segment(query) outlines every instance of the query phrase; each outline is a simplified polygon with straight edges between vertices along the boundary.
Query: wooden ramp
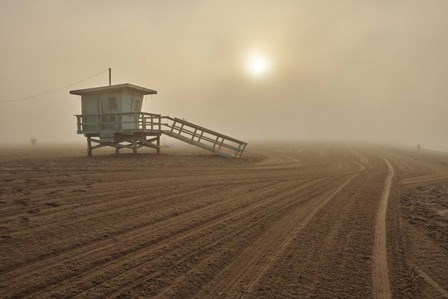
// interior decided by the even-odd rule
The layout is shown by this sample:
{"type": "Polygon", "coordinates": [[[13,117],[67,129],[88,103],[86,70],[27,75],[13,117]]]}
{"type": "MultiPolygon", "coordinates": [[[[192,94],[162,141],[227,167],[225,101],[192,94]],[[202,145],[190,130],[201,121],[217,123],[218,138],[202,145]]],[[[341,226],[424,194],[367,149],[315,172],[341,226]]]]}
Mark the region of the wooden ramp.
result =
{"type": "Polygon", "coordinates": [[[164,116],[163,119],[167,120],[167,122],[163,122],[163,128],[162,133],[171,137],[220,155],[229,158],[239,158],[243,153],[247,145],[247,143],[194,124],[181,119],[164,116]]]}

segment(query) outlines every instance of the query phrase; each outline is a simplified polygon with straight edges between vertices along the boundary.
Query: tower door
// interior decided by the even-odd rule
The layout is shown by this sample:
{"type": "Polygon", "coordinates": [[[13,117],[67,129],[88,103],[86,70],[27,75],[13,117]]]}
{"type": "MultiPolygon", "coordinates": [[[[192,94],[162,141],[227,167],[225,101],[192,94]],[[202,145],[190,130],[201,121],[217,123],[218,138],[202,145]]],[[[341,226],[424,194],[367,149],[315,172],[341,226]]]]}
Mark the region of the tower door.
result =
{"type": "Polygon", "coordinates": [[[123,95],[122,106],[122,112],[125,113],[121,115],[121,125],[123,130],[132,130],[139,129],[139,114],[135,113],[133,109],[133,103],[134,95],[132,94],[125,94],[123,95]]]}

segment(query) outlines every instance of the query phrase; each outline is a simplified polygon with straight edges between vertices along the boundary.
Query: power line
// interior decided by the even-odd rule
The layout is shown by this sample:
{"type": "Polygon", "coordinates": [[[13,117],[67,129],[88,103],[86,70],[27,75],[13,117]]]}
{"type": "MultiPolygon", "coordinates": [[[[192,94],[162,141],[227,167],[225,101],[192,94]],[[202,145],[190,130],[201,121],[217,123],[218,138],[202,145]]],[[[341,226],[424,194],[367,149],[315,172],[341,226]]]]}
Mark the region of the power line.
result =
{"type": "Polygon", "coordinates": [[[42,93],[26,97],[19,98],[0,101],[0,104],[11,102],[21,101],[30,99],[38,97],[56,92],[67,88],[75,85],[82,82],[86,81],[103,73],[109,69],[105,69],[95,74],[83,79],[65,86],[42,93]]]}

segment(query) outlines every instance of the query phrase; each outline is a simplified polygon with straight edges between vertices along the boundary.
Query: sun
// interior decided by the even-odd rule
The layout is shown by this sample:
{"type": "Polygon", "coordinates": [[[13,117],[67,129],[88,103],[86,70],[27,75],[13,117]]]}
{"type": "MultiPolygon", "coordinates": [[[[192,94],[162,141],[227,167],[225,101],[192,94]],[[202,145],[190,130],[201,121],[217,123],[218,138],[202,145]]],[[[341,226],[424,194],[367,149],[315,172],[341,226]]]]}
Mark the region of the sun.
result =
{"type": "Polygon", "coordinates": [[[247,69],[250,75],[254,77],[261,77],[267,74],[269,70],[270,64],[267,58],[264,56],[260,54],[254,54],[256,53],[249,55],[247,62],[247,69]]]}

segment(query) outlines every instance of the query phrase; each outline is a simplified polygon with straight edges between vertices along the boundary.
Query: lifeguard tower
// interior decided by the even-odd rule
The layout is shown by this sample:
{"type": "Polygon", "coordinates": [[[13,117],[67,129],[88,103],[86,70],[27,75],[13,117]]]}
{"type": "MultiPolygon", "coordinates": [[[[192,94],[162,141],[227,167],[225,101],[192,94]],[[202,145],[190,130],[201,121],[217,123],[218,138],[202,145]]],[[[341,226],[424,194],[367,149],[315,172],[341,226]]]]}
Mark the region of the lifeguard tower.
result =
{"type": "Polygon", "coordinates": [[[127,83],[125,84],[111,85],[109,75],[109,86],[97,87],[70,91],[70,94],[81,96],[82,114],[76,115],[77,121],[77,133],[87,137],[87,152],[90,157],[94,149],[107,146],[115,148],[115,153],[119,154],[120,149],[129,149],[136,153],[139,148],[146,147],[155,149],[158,154],[160,150],[160,136],[163,134],[228,158],[239,158],[245,150],[247,143],[180,119],[141,111],[145,95],[157,94],[157,91],[127,83]]]}

